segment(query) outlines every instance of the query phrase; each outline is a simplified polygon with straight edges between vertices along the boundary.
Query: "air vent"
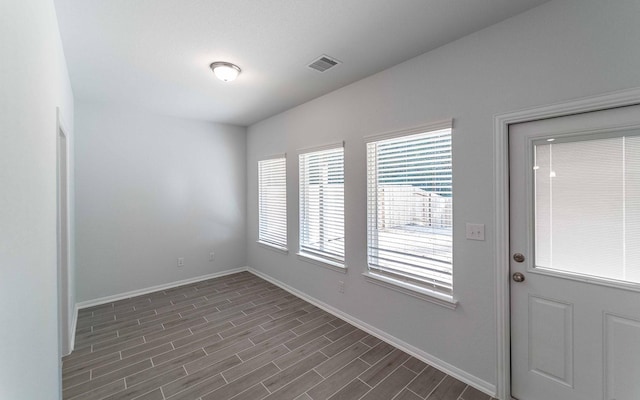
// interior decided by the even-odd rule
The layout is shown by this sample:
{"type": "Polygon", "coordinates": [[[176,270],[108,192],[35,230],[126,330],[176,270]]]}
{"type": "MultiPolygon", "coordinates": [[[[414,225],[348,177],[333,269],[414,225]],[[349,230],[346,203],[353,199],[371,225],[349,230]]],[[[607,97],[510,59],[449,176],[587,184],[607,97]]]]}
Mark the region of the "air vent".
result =
{"type": "Polygon", "coordinates": [[[308,65],[308,67],[315,70],[320,72],[324,72],[329,69],[336,66],[336,65],[340,64],[340,61],[325,55],[323,55],[308,65]]]}

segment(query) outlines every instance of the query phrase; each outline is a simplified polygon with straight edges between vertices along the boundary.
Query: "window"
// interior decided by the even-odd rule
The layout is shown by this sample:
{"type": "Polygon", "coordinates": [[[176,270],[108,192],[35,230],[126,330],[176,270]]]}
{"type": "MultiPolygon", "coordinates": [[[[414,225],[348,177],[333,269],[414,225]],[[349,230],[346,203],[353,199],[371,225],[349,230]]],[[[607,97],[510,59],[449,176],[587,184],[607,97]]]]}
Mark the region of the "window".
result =
{"type": "Polygon", "coordinates": [[[368,196],[368,264],[370,273],[409,288],[426,289],[442,294],[447,298],[452,295],[452,174],[451,123],[448,121],[417,133],[396,133],[367,143],[368,196]]]}
{"type": "Polygon", "coordinates": [[[300,255],[319,260],[327,264],[344,268],[345,241],[344,234],[344,150],[341,144],[340,147],[327,148],[299,155],[300,180],[300,255]]]}
{"type": "Polygon", "coordinates": [[[640,131],[622,131],[558,138],[542,139],[534,143],[534,165],[533,169],[535,188],[534,200],[535,208],[535,266],[566,273],[640,284],[640,131]]]}
{"type": "Polygon", "coordinates": [[[258,242],[285,250],[287,246],[286,183],[286,157],[279,157],[265,160],[258,161],[259,188],[258,192],[259,202],[259,212],[258,242]]]}

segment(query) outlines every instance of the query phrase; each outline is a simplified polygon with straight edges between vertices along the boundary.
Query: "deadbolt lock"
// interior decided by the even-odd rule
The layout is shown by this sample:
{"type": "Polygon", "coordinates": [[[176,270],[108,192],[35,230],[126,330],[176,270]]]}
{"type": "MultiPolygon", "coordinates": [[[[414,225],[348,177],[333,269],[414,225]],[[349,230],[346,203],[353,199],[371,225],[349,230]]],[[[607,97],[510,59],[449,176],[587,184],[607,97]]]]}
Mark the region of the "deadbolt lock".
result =
{"type": "Polygon", "coordinates": [[[514,261],[521,263],[525,260],[525,256],[523,254],[519,253],[515,253],[513,256],[514,261]]]}

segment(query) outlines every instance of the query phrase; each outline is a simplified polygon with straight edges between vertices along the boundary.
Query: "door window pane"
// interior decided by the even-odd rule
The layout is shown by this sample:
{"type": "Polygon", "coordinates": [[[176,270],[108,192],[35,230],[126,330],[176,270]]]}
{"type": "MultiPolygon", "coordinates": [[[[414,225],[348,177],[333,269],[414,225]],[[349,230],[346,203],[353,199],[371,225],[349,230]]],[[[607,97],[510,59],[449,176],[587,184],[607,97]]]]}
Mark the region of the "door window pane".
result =
{"type": "Polygon", "coordinates": [[[622,137],[590,138],[560,143],[547,141],[534,145],[535,209],[535,246],[536,266],[586,275],[640,283],[640,136],[627,135],[622,137]]]}

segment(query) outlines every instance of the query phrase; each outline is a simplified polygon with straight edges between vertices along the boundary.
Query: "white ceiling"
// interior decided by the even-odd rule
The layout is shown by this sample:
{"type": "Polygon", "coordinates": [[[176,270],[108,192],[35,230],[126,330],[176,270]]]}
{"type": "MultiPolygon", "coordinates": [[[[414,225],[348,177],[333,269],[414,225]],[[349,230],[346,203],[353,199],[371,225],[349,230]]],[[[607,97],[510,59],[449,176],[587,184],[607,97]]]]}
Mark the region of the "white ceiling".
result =
{"type": "Polygon", "coordinates": [[[118,104],[167,115],[241,125],[251,124],[375,73],[543,3],[548,0],[55,0],[63,44],[75,97],[79,100],[118,104]],[[235,82],[224,83],[215,79],[208,67],[212,61],[228,61],[238,64],[244,71],[235,82]],[[344,62],[322,74],[307,68],[308,64],[323,53],[344,62]]]}

